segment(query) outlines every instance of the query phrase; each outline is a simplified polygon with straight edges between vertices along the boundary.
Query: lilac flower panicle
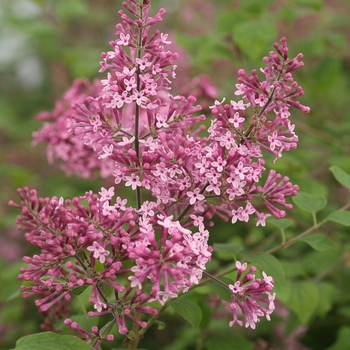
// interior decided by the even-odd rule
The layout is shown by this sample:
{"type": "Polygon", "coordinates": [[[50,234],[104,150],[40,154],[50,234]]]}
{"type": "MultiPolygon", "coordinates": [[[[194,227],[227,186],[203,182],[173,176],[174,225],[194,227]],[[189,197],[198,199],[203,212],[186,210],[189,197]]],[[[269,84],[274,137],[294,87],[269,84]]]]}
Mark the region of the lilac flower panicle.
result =
{"type": "Polygon", "coordinates": [[[232,295],[229,306],[233,316],[233,320],[229,324],[231,328],[235,323],[241,326],[244,324],[247,329],[249,327],[255,330],[256,324],[260,319],[258,318],[265,316],[267,320],[270,320],[270,314],[275,310],[274,300],[277,293],[270,293],[274,286],[274,281],[272,277],[268,276],[263,271],[263,279],[257,279],[253,273],[257,270],[253,265],[243,277],[243,273],[246,271],[247,263],[241,264],[238,260],[236,263],[236,267],[238,271],[235,283],[229,285],[232,295]],[[237,317],[242,313],[245,317],[245,323],[237,317]]]}
{"type": "MultiPolygon", "coordinates": [[[[292,72],[303,65],[300,54],[289,60],[285,37],[264,60],[265,67],[248,75],[244,70],[239,70],[235,94],[240,100],[217,100],[208,108],[213,117],[208,128],[202,123],[206,118],[195,96],[171,95],[171,87],[176,75],[174,62],[179,56],[169,50],[168,34],[152,29],[161,20],[165,10],[161,8],[155,16],[149,16],[151,1],[130,0],[122,3],[127,12],[119,11],[121,22],[116,27],[116,39],[110,42],[111,50],[101,54],[100,71],[105,76],[92,84],[78,80],[57,104],[53,112],[38,116],[51,122],[34,134],[34,143],[49,142],[49,159],[60,158],[67,173],[90,178],[98,171],[102,177],[110,176],[116,185],[128,187],[136,193],[136,207],[129,206],[127,199],[119,197],[115,187],[101,188],[97,195],[91,191],[78,198],[39,198],[35,190],[18,189],[21,204],[9,203],[22,211],[17,220],[18,228],[25,231],[25,238],[39,249],[38,254],[22,259],[29,265],[20,271],[19,279],[33,283],[21,287],[24,297],[35,296],[40,311],[47,314],[54,308],[61,310],[62,317],[67,317],[72,295],[81,288],[89,287],[91,308],[88,317],[108,315],[114,320],[121,334],[128,334],[130,321],[142,328],[148,327],[147,320],[158,312],[153,303],[164,305],[200,282],[213,250],[208,244],[209,230],[214,224],[212,219],[217,216],[233,224],[239,221],[248,222],[254,216],[257,220],[256,225],[264,225],[268,217],[282,218],[292,206],[286,201],[297,194],[298,186],[291,183],[287,177],[270,170],[265,181],[261,182],[265,169],[264,152],[272,153],[278,160],[283,153],[297,146],[298,139],[291,120],[291,106],[307,113],[310,109],[297,102],[303,91],[293,79],[292,72]],[[107,296],[104,289],[112,290],[107,296]],[[147,192],[147,200],[141,200],[147,192]]],[[[253,328],[263,315],[268,319],[274,308],[273,278],[263,273],[263,279],[256,278],[254,266],[243,276],[248,265],[237,262],[237,280],[228,286],[232,294],[230,305],[233,319],[230,323],[253,328]],[[242,313],[246,320],[239,319],[242,313]]],[[[97,349],[101,341],[112,341],[113,337],[93,327],[90,332],[67,318],[65,324],[77,332],[97,349]]],[[[207,95],[216,96],[212,86],[204,79],[207,95]]]]}
{"type": "Polygon", "coordinates": [[[209,234],[200,223],[197,233],[193,233],[176,221],[159,213],[159,205],[150,202],[140,210],[140,214],[130,207],[125,207],[126,202],[118,197],[113,206],[114,188],[101,189],[100,197],[89,192],[81,199],[59,200],[55,197],[51,198],[38,198],[35,190],[19,189],[21,204],[9,203],[23,211],[17,220],[18,227],[26,231],[25,238],[41,249],[41,254],[23,258],[29,266],[21,269],[20,280],[33,281],[33,285],[21,287],[24,297],[37,296],[36,305],[44,312],[64,299],[69,301],[75,289],[87,285],[92,286],[90,301],[97,312],[91,312],[90,317],[110,313],[115,318],[121,332],[126,331],[125,316],[133,319],[130,309],[147,314],[155,314],[156,310],[143,304],[156,299],[161,305],[169,298],[176,298],[180,291],[186,291],[194,284],[198,284],[206,264],[211,258],[211,249],[207,243],[209,234]],[[111,287],[118,298],[118,303],[123,304],[123,311],[120,315],[114,303],[107,300],[101,289],[103,285],[111,287]],[[153,285],[148,295],[136,293],[130,302],[126,298],[134,290],[141,291],[149,280],[153,285]],[[125,273],[129,274],[129,287],[118,282],[125,273]],[[135,262],[134,266],[128,269],[122,269],[122,264],[127,259],[135,262]],[[97,259],[103,266],[104,270],[99,272],[95,269],[97,259]],[[106,202],[115,209],[105,215],[106,202]],[[162,247],[157,244],[156,236],[160,236],[162,247]],[[135,222],[140,223],[136,229],[135,222]],[[82,203],[87,201],[87,206],[82,203]]]}

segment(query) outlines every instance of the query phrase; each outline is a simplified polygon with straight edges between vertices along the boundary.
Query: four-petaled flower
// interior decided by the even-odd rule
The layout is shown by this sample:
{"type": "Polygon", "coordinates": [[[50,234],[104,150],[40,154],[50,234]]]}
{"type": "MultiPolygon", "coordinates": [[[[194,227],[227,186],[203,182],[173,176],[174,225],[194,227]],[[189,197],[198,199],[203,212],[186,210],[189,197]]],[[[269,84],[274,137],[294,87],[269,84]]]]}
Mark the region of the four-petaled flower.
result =
{"type": "Polygon", "coordinates": [[[114,195],[114,187],[110,187],[108,190],[103,187],[102,187],[100,192],[99,193],[101,197],[100,198],[101,201],[107,201],[111,199],[114,195]]]}
{"type": "Polygon", "coordinates": [[[127,46],[129,43],[130,38],[130,34],[125,35],[124,33],[120,33],[120,40],[116,41],[117,45],[122,45],[127,46]]]}
{"type": "Polygon", "coordinates": [[[95,305],[94,303],[94,308],[99,312],[103,311],[102,310],[102,308],[106,308],[107,306],[106,304],[100,301],[96,301],[95,305]]]}
{"type": "Polygon", "coordinates": [[[110,253],[109,251],[104,249],[98,242],[94,241],[92,246],[87,247],[88,250],[92,252],[93,252],[93,256],[94,258],[99,260],[102,264],[105,262],[106,258],[110,253]]]}
{"type": "Polygon", "coordinates": [[[130,175],[132,176],[126,176],[126,179],[125,186],[131,186],[134,191],[137,187],[141,186],[141,182],[138,180],[140,179],[138,175],[134,174],[130,175]]]}
{"type": "Polygon", "coordinates": [[[205,198],[205,196],[203,194],[199,193],[201,189],[197,188],[193,191],[189,191],[188,190],[187,195],[190,199],[190,204],[192,205],[196,203],[196,201],[204,200],[205,198]]]}

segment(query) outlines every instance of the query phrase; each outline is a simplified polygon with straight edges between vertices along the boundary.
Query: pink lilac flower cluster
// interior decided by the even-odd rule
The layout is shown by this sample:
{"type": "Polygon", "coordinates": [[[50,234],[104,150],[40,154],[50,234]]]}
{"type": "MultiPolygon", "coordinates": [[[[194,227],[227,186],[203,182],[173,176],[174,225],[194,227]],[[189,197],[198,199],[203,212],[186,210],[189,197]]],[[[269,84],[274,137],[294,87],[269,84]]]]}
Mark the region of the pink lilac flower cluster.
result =
{"type": "MultiPolygon", "coordinates": [[[[176,66],[172,64],[178,55],[166,49],[169,42],[167,35],[156,30],[151,33],[151,27],[161,21],[166,10],[162,9],[153,17],[149,17],[150,0],[130,0],[122,4],[132,15],[119,11],[123,23],[117,25],[116,40],[110,42],[112,50],[102,54],[101,72],[107,71],[106,79],[101,80],[100,89],[83,101],[77,85],[66,97],[68,108],[62,115],[56,114],[68,128],[59,136],[49,128],[46,138],[55,137],[60,144],[74,140],[59,157],[74,160],[76,146],[80,164],[87,160],[82,149],[88,146],[88,152],[94,151],[95,157],[92,163],[86,163],[86,173],[89,177],[94,169],[99,169],[105,174],[112,174],[116,185],[125,185],[136,192],[136,207],[127,207],[127,200],[116,196],[114,187],[69,200],[54,198],[38,198],[35,191],[25,188],[19,191],[21,204],[10,203],[23,211],[18,218],[18,227],[26,231],[25,238],[41,249],[41,254],[23,258],[29,265],[21,270],[20,279],[34,282],[21,288],[25,296],[35,295],[40,298],[35,303],[43,312],[62,300],[70,300],[72,295],[90,286],[91,290],[90,300],[95,311],[89,311],[89,317],[111,314],[121,334],[128,332],[127,318],[143,327],[148,325],[136,315],[157,314],[156,309],[147,303],[155,301],[162,305],[170,298],[175,298],[200,281],[212,251],[208,245],[209,231],[205,228],[212,225],[211,219],[216,215],[233,223],[237,220],[247,222],[253,214],[257,217],[257,224],[265,225],[265,219],[271,215],[280,219],[291,206],[286,199],[297,194],[298,186],[291,184],[289,180],[271,169],[264,184],[259,184],[264,171],[263,149],[279,158],[283,152],[295,147],[298,140],[289,118],[290,105],[308,112],[296,99],[304,93],[293,79],[291,72],[302,66],[301,55],[289,60],[285,38],[264,61],[267,67],[261,70],[265,78],[261,82],[255,70],[250,77],[240,69],[236,93],[243,96],[240,101],[227,103],[215,101],[210,110],[214,116],[206,136],[201,136],[207,127],[202,122],[205,118],[194,96],[174,96],[169,93],[176,66]],[[253,122],[248,121],[248,108],[253,122]],[[141,197],[147,194],[148,201],[143,201],[141,197]],[[260,210],[264,206],[268,212],[260,210]]],[[[231,308],[233,315],[232,323],[243,324],[237,317],[237,306],[246,317],[246,325],[253,328],[263,314],[268,318],[273,309],[273,279],[265,275],[262,281],[252,275],[254,268],[240,281],[240,277],[247,265],[238,263],[237,281],[229,287],[232,292],[231,308]],[[267,301],[263,294],[268,296],[268,307],[264,308],[261,304],[267,301]]],[[[88,333],[67,319],[66,324],[76,330],[87,340],[95,343],[112,338],[95,329],[88,333]]],[[[42,130],[35,139],[43,138],[45,134],[42,130]]]]}
{"type": "MultiPolygon", "coordinates": [[[[298,139],[294,132],[294,126],[289,119],[289,107],[294,106],[305,112],[310,110],[295,100],[304,93],[293,79],[291,72],[304,64],[300,62],[301,54],[292,59],[288,59],[286,41],[282,39],[279,46],[275,45],[276,52],[270,52],[270,56],[265,58],[266,68],[262,70],[265,78],[261,83],[255,70],[250,77],[240,69],[236,95],[244,95],[242,100],[228,104],[216,101],[211,110],[215,117],[208,129],[209,137],[198,137],[205,125],[199,123],[205,119],[205,115],[198,115],[201,106],[195,105],[196,97],[173,96],[164,92],[169,89],[170,79],[175,77],[173,61],[178,56],[164,49],[168,43],[167,36],[157,31],[148,37],[149,26],[160,20],[161,11],[153,18],[148,20],[141,35],[136,34],[142,20],[132,20],[121,12],[124,25],[117,25],[117,40],[110,43],[113,50],[102,54],[101,72],[108,70],[107,79],[102,80],[103,93],[96,98],[89,97],[86,104],[77,107],[70,123],[75,134],[80,134],[83,141],[98,149],[99,159],[110,159],[114,161],[115,184],[123,183],[135,190],[146,189],[165,206],[170,206],[175,216],[188,218],[192,215],[209,216],[217,214],[233,221],[247,221],[253,213],[258,219],[257,224],[265,225],[265,219],[272,214],[276,219],[285,216],[284,207],[288,209],[292,206],[286,203],[286,198],[296,195],[298,187],[290,183],[288,178],[271,171],[267,181],[263,186],[257,184],[265,170],[262,150],[267,150],[279,158],[284,150],[296,147],[298,139]],[[261,213],[252,203],[252,198],[259,199],[270,213],[261,213]],[[252,123],[247,125],[247,108],[253,109],[252,123]],[[271,120],[267,119],[269,111],[275,117],[271,120]]],[[[128,7],[136,17],[136,9],[128,7]]]]}
{"type": "Polygon", "coordinates": [[[192,284],[198,284],[206,264],[211,258],[211,249],[207,243],[209,234],[200,220],[193,219],[187,226],[196,227],[198,232],[190,231],[165,213],[159,204],[152,202],[145,202],[139,211],[126,205],[126,200],[121,200],[119,196],[113,201],[114,189],[102,189],[99,196],[88,192],[83,197],[70,200],[51,198],[38,198],[35,190],[25,188],[18,191],[22,204],[9,203],[23,211],[17,220],[19,229],[26,231],[25,238],[32,244],[41,248],[41,254],[23,258],[29,266],[21,269],[20,279],[34,284],[21,286],[24,297],[37,296],[36,305],[44,312],[62,300],[70,300],[72,295],[91,285],[90,300],[97,312],[90,312],[88,316],[99,316],[105,314],[112,314],[119,328],[120,333],[127,333],[126,316],[145,327],[146,323],[133,318],[132,311],[144,314],[156,314],[157,310],[145,304],[156,299],[162,306],[168,298],[177,297],[180,292],[186,292],[192,284]],[[115,300],[111,303],[103,292],[107,288],[112,289],[115,300]],[[148,281],[153,285],[145,295],[143,291],[148,281]],[[134,265],[130,267],[123,266],[126,260],[134,261],[134,265]],[[127,275],[128,285],[122,278],[127,275]],[[132,293],[131,301],[127,297],[132,293]]]}
{"type": "Polygon", "coordinates": [[[74,174],[84,178],[89,178],[93,177],[98,173],[103,178],[110,176],[113,170],[113,161],[108,159],[104,162],[99,161],[98,156],[89,144],[81,142],[81,138],[73,133],[68,132],[68,121],[74,111],[73,106],[77,103],[84,103],[87,96],[91,95],[96,96],[100,91],[100,81],[96,80],[92,83],[85,79],[77,79],[72,86],[55,105],[55,109],[51,112],[42,112],[37,115],[37,120],[45,122],[44,126],[39,130],[33,133],[33,146],[43,142],[48,144],[47,149],[47,157],[50,164],[55,160],[60,160],[61,167],[68,176],[74,174]]]}
{"type": "Polygon", "coordinates": [[[238,261],[236,262],[237,274],[235,284],[229,284],[229,287],[232,292],[232,297],[229,306],[233,316],[233,320],[229,324],[231,328],[236,323],[242,326],[244,321],[239,320],[237,316],[241,313],[241,314],[245,315],[245,327],[255,329],[256,323],[260,321],[259,317],[265,316],[267,320],[270,320],[270,315],[275,309],[274,301],[276,293],[271,294],[270,292],[274,286],[274,281],[272,277],[268,276],[262,271],[263,279],[257,279],[253,273],[256,271],[256,267],[252,266],[246,274],[242,277],[242,273],[246,271],[247,267],[247,263],[242,264],[238,261]]]}

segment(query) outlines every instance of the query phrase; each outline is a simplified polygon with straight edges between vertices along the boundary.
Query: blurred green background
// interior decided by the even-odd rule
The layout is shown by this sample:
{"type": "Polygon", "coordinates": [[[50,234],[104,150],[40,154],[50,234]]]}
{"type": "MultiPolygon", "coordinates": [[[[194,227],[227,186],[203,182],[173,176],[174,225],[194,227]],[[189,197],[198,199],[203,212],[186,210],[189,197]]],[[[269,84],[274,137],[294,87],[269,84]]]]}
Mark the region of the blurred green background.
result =
{"type": "MultiPolygon", "coordinates": [[[[286,175],[305,192],[324,195],[330,201],[324,213],[340,207],[349,201],[349,193],[336,182],[328,169],[332,165],[337,165],[350,173],[350,0],[235,0],[152,0],[153,14],[160,6],[168,9],[160,28],[164,32],[169,33],[180,56],[177,71],[178,82],[174,86],[174,95],[182,84],[200,74],[207,74],[219,88],[219,98],[233,99],[238,68],[249,70],[262,67],[262,59],[272,48],[273,43],[286,35],[291,57],[303,52],[305,66],[296,72],[295,78],[305,91],[302,103],[311,107],[311,113],[305,116],[298,110],[292,110],[292,119],[300,140],[297,150],[290,151],[273,166],[271,156],[267,165],[286,175]]],[[[24,186],[35,187],[41,196],[73,197],[91,189],[97,191],[104,183],[99,180],[83,180],[73,177],[67,178],[56,164],[47,164],[45,145],[31,147],[31,134],[42,125],[35,120],[35,115],[42,110],[53,110],[55,102],[77,77],[104,78],[104,74],[98,74],[101,51],[109,51],[108,41],[114,40],[115,24],[119,22],[118,11],[121,7],[121,0],[0,0],[0,175],[1,187],[0,206],[1,210],[0,225],[0,349],[12,348],[18,337],[38,330],[41,319],[32,300],[23,300],[17,293],[20,284],[16,278],[22,256],[33,253],[15,227],[16,211],[7,206],[8,199],[17,199],[16,188],[24,186]]],[[[349,273],[350,263],[349,230],[344,228],[337,230],[337,241],[342,247],[342,268],[332,281],[344,289],[332,310],[332,326],[327,325],[326,319],[313,319],[304,342],[310,349],[326,349],[335,341],[337,327],[350,321],[349,273]],[[343,311],[343,316],[337,317],[337,306],[343,311]],[[322,331],[326,340],[314,335],[322,331]]],[[[194,349],[193,336],[180,321],[176,320],[168,330],[158,336],[161,344],[168,342],[166,349],[194,349]],[[176,339],[169,341],[168,334],[181,335],[176,339]]],[[[273,231],[272,226],[257,229],[253,224],[236,224],[235,229],[242,243],[252,247],[264,240],[266,233],[273,231]]],[[[296,223],[293,231],[287,232],[290,236],[310,226],[310,219],[296,209],[290,215],[296,223]]],[[[214,242],[226,242],[232,235],[232,227],[219,224],[222,229],[215,232],[214,242]]],[[[212,349],[211,345],[218,333],[214,333],[206,348],[212,349]]],[[[265,337],[259,333],[251,338],[265,337]]],[[[293,260],[300,251],[291,254],[293,260]]],[[[334,228],[330,226],[325,229],[330,231],[334,228]]]]}

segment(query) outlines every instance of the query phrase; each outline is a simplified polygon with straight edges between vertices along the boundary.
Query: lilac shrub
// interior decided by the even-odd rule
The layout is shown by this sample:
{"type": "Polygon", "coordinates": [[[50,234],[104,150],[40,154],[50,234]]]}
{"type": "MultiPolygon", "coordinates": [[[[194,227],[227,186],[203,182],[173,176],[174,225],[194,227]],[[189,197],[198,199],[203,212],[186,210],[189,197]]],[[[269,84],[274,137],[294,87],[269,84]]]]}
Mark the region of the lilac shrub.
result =
{"type": "MultiPolygon", "coordinates": [[[[203,276],[215,278],[206,272],[206,265],[211,259],[212,249],[208,244],[209,228],[213,226],[212,217],[217,216],[226,220],[247,222],[255,215],[257,225],[264,225],[267,217],[282,218],[291,206],[286,199],[297,194],[298,187],[271,169],[262,184],[261,179],[266,170],[263,151],[271,152],[278,160],[282,153],[296,147],[298,140],[290,119],[290,106],[307,113],[310,109],[297,102],[303,91],[293,79],[292,72],[303,65],[300,54],[290,60],[285,37],[264,59],[265,67],[261,69],[261,79],[255,69],[249,75],[241,68],[235,93],[241,100],[228,102],[215,100],[210,107],[213,117],[208,128],[203,122],[210,117],[200,113],[202,108],[193,96],[171,95],[170,90],[175,74],[177,54],[166,49],[169,44],[168,35],[152,29],[161,19],[166,10],[162,9],[153,17],[149,16],[150,0],[130,0],[122,4],[129,13],[119,11],[122,23],[117,24],[116,40],[110,42],[111,50],[101,54],[101,72],[108,74],[99,82],[77,81],[57,105],[54,113],[40,116],[50,122],[34,135],[35,142],[48,142],[49,159],[62,158],[65,172],[91,178],[97,169],[102,177],[112,176],[117,187],[103,188],[96,195],[91,191],[78,198],[39,198],[35,190],[26,188],[18,189],[21,204],[9,203],[22,211],[17,221],[19,229],[24,230],[26,239],[41,250],[38,255],[23,258],[29,266],[21,270],[20,280],[32,282],[21,287],[24,297],[37,296],[36,304],[43,313],[53,308],[65,318],[64,323],[97,349],[101,341],[112,341],[114,336],[107,331],[116,322],[120,334],[129,333],[131,324],[147,329],[157,313],[157,304],[165,305],[200,282],[203,276]],[[93,310],[87,313],[91,318],[110,314],[112,321],[102,329],[85,330],[68,318],[70,299],[89,287],[91,291],[89,300],[93,310]],[[127,199],[119,197],[117,191],[123,185],[135,191],[136,207],[129,206],[127,199]]],[[[230,308],[233,320],[228,323],[254,328],[262,316],[269,320],[274,308],[273,278],[263,273],[262,279],[255,277],[256,268],[252,265],[246,274],[247,264],[236,261],[237,277],[230,285],[220,281],[231,293],[230,308]]],[[[140,333],[133,336],[131,343],[137,346],[140,333]]]]}

